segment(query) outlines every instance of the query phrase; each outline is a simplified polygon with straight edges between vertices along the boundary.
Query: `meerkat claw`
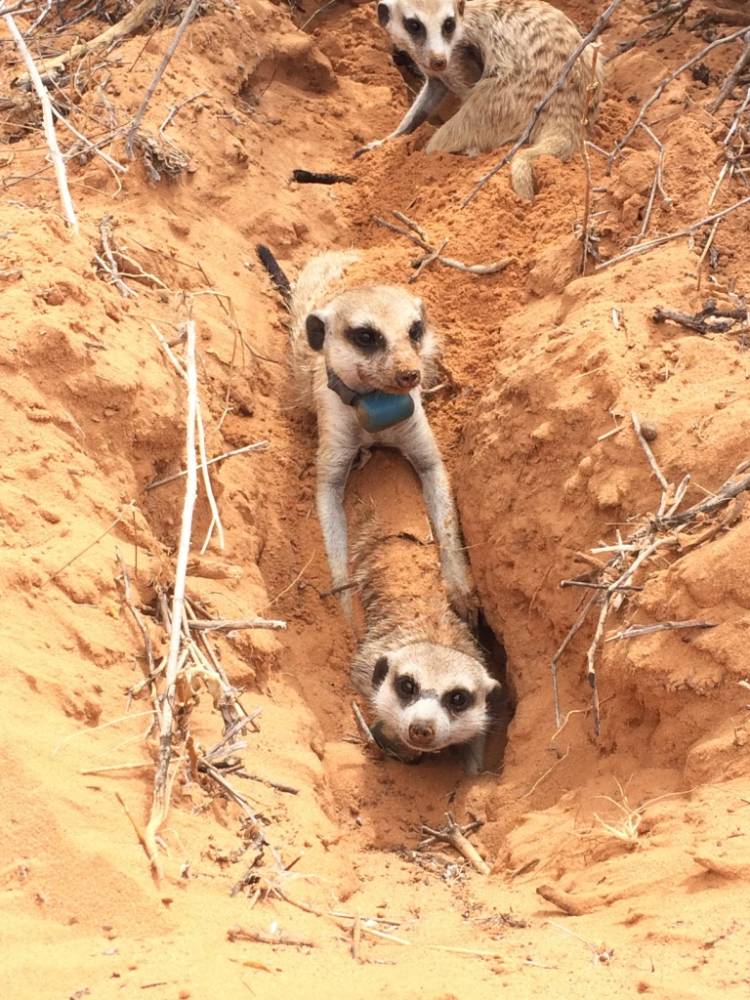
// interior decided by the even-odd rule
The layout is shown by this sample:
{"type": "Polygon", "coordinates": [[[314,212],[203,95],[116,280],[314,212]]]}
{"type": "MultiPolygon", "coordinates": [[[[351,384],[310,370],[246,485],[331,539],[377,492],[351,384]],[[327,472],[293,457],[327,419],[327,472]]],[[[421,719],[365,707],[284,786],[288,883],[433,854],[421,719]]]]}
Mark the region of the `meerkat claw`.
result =
{"type": "Polygon", "coordinates": [[[369,143],[357,149],[352,155],[352,159],[356,159],[359,158],[368,152],[378,148],[383,145],[385,140],[374,140],[369,143]]]}

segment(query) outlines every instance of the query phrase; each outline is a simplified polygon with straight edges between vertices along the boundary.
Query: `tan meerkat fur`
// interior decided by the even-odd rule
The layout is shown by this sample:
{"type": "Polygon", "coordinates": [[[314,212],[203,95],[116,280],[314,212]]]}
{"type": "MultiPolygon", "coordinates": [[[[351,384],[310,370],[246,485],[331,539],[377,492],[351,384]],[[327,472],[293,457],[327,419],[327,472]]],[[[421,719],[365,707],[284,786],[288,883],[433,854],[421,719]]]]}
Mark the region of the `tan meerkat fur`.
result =
{"type": "Polygon", "coordinates": [[[354,580],[358,585],[365,616],[365,632],[353,658],[352,676],[355,686],[368,701],[376,740],[406,761],[425,753],[435,753],[449,746],[463,746],[466,770],[473,774],[483,769],[485,735],[490,721],[488,699],[501,685],[489,675],[482,653],[465,625],[449,605],[434,545],[426,544],[407,534],[382,535],[374,518],[369,518],[354,547],[354,580]]]}
{"type": "Polygon", "coordinates": [[[431,373],[437,347],[423,302],[402,287],[388,284],[359,285],[349,271],[363,256],[356,251],[322,253],[308,262],[287,294],[290,311],[291,367],[299,398],[316,413],[318,429],[317,475],[317,509],[333,583],[346,613],[351,616],[351,593],[345,589],[349,583],[347,529],[343,500],[349,472],[361,449],[380,444],[399,450],[413,466],[420,479],[427,510],[440,550],[442,567],[451,601],[459,613],[473,620],[476,606],[469,567],[462,541],[454,499],[443,461],[423,408],[420,387],[426,373],[431,373]],[[333,371],[346,386],[359,394],[379,390],[390,393],[410,393],[414,404],[413,416],[394,426],[371,434],[359,425],[354,411],[328,385],[328,371],[333,371]],[[377,341],[376,347],[361,344],[362,331],[369,331],[377,341]]]}
{"type": "MultiPolygon", "coordinates": [[[[541,0],[379,0],[378,17],[397,49],[406,51],[426,77],[425,85],[394,133],[363,148],[358,154],[417,128],[437,109],[448,91],[463,101],[458,111],[433,134],[426,147],[428,153],[450,152],[465,153],[487,152],[518,139],[530,121],[535,107],[560,78],[563,65],[582,39],[578,29],[564,13],[541,0]],[[475,83],[477,63],[482,71],[475,83]]],[[[580,146],[584,124],[596,106],[604,75],[600,59],[594,73],[594,45],[586,46],[560,89],[543,110],[531,136],[531,145],[518,151],[511,162],[511,179],[514,192],[529,200],[534,197],[533,160],[546,153],[567,161],[580,146]]]]}

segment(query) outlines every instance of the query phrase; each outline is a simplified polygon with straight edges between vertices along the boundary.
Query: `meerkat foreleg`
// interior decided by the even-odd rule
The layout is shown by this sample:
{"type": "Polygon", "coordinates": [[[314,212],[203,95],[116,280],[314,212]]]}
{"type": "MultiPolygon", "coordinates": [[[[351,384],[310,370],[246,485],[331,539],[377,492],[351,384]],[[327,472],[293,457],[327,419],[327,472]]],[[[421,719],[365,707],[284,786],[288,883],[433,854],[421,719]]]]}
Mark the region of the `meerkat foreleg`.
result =
{"type": "Polygon", "coordinates": [[[476,601],[467,558],[463,547],[457,512],[448,476],[433,435],[424,413],[420,411],[416,416],[417,422],[408,440],[402,443],[402,450],[419,476],[428,513],[440,550],[440,560],[450,599],[457,612],[469,623],[476,623],[476,601]]]}
{"type": "MultiPolygon", "coordinates": [[[[348,583],[348,548],[346,515],[344,508],[344,496],[351,465],[358,451],[355,445],[348,449],[338,449],[334,452],[327,449],[320,449],[317,468],[317,486],[316,505],[334,591],[345,587],[348,583]]],[[[339,590],[338,595],[343,611],[349,620],[352,616],[352,598],[349,590],[339,590]]]]}
{"type": "Polygon", "coordinates": [[[405,134],[410,134],[428,119],[437,109],[445,96],[448,92],[448,88],[437,77],[430,77],[421,89],[414,102],[398,126],[393,132],[383,139],[373,141],[355,151],[352,158],[357,158],[365,153],[374,149],[393,139],[405,134]]]}
{"type": "Polygon", "coordinates": [[[513,139],[515,135],[514,122],[507,120],[506,102],[503,96],[503,83],[495,77],[481,79],[472,89],[456,113],[433,134],[425,148],[428,153],[450,152],[463,154],[469,150],[489,151],[513,139]]]}
{"type": "Polygon", "coordinates": [[[462,747],[462,753],[464,772],[468,775],[478,775],[484,771],[484,760],[486,741],[486,733],[480,733],[462,747]]]}

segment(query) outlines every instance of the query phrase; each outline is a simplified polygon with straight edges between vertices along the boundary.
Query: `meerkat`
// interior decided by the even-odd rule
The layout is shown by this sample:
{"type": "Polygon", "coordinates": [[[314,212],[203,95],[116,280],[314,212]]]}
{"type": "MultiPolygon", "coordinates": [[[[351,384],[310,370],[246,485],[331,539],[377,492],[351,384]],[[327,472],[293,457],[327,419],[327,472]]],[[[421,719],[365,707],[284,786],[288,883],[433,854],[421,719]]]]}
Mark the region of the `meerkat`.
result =
{"type": "Polygon", "coordinates": [[[257,247],[258,256],[285,297],[290,313],[291,366],[299,401],[316,413],[318,430],[316,503],[334,591],[338,593],[345,613],[351,618],[351,595],[349,591],[347,525],[343,502],[348,475],[361,449],[381,445],[399,450],[413,466],[420,480],[430,522],[439,545],[441,561],[450,599],[457,611],[468,620],[475,620],[474,592],[449,479],[422,404],[420,383],[433,366],[438,345],[422,301],[402,287],[387,284],[359,285],[347,272],[363,258],[358,251],[327,252],[310,259],[292,286],[267,248],[257,247]]]}
{"type": "Polygon", "coordinates": [[[449,604],[434,547],[406,533],[385,535],[376,531],[377,520],[371,517],[354,545],[354,574],[365,615],[365,632],[352,661],[353,684],[367,700],[373,717],[372,734],[381,747],[407,762],[415,762],[424,754],[436,753],[450,746],[462,746],[466,772],[477,773],[483,769],[485,735],[491,719],[489,698],[501,688],[499,682],[491,677],[481,652],[465,623],[454,613],[449,604]]]}
{"type": "MultiPolygon", "coordinates": [[[[398,51],[405,51],[426,77],[425,84],[399,126],[384,140],[375,140],[356,152],[355,157],[401,135],[411,133],[436,111],[447,94],[452,93],[462,101],[459,110],[432,135],[426,147],[428,153],[448,152],[473,154],[489,151],[517,139],[531,120],[535,107],[559,79],[564,64],[581,40],[581,35],[567,15],[541,0],[382,0],[377,5],[378,19],[398,51]]],[[[511,181],[515,193],[531,201],[535,195],[532,161],[544,153],[567,161],[579,147],[584,126],[595,109],[603,80],[602,62],[594,60],[594,45],[586,46],[561,87],[542,112],[530,139],[531,145],[518,151],[511,161],[511,181]]]]}

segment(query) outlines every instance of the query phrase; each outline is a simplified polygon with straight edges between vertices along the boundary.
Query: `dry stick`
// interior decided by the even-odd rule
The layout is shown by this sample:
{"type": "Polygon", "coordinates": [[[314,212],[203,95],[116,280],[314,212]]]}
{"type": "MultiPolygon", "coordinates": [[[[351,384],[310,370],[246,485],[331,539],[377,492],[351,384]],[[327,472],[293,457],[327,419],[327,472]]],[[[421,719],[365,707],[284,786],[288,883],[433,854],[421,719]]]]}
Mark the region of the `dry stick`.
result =
{"type": "Polygon", "coordinates": [[[556,727],[559,729],[561,725],[562,715],[560,707],[557,668],[559,661],[570,643],[585,622],[597,596],[595,591],[584,603],[578,617],[568,632],[552,658],[550,665],[552,684],[553,701],[556,727]]]}
{"type": "Polygon", "coordinates": [[[176,567],[171,616],[170,642],[165,677],[165,690],[159,722],[159,762],[155,773],[151,814],[145,834],[152,858],[156,860],[155,874],[158,880],[162,870],[157,858],[156,835],[167,814],[169,803],[169,769],[172,752],[172,733],[175,693],[180,648],[182,636],[181,627],[184,611],[185,589],[193,516],[197,493],[197,467],[195,447],[197,400],[197,376],[195,358],[195,326],[192,321],[187,324],[185,356],[187,392],[186,441],[187,476],[176,567]]]}
{"type": "MultiPolygon", "coordinates": [[[[218,529],[219,541],[219,548],[223,550],[224,546],[224,531],[214,494],[212,484],[208,470],[208,464],[205,445],[205,434],[200,400],[198,400],[196,415],[196,425],[200,457],[200,468],[211,513],[211,520],[200,553],[204,554],[210,540],[215,525],[218,529]]],[[[180,376],[186,379],[186,373],[184,367],[176,357],[158,330],[152,323],[152,327],[167,355],[180,376]]]]}
{"type": "Polygon", "coordinates": [[[634,431],[645,454],[649,464],[665,494],[669,491],[670,486],[660,469],[650,446],[643,435],[639,418],[637,412],[631,411],[631,419],[634,431]]]}
{"type": "Polygon", "coordinates": [[[351,704],[357,726],[367,745],[379,746],[372,733],[359,707],[354,700],[351,704]]]}
{"type": "Polygon", "coordinates": [[[629,639],[662,631],[696,628],[707,629],[716,627],[716,623],[703,620],[686,620],[682,621],[670,621],[643,626],[631,625],[626,629],[607,638],[606,642],[629,639]]]}
{"type": "Polygon", "coordinates": [[[543,885],[536,888],[536,893],[545,900],[551,903],[566,914],[574,916],[581,916],[590,912],[596,904],[592,905],[592,901],[579,899],[564,891],[554,886],[548,885],[543,885]]]}
{"type": "MultiPolygon", "coordinates": [[[[468,273],[482,275],[498,273],[506,268],[510,264],[515,262],[515,258],[508,258],[504,260],[484,265],[480,264],[468,265],[455,259],[442,256],[424,239],[415,233],[421,232],[410,219],[406,224],[416,232],[411,232],[407,229],[402,228],[378,216],[373,215],[373,221],[377,224],[409,239],[429,254],[435,254],[434,259],[442,265],[468,273]]],[[[401,213],[393,212],[396,217],[405,218],[401,213]]]]}
{"type": "Polygon", "coordinates": [[[143,848],[145,853],[151,864],[155,875],[154,862],[154,856],[152,855],[145,835],[135,820],[119,792],[115,792],[116,797],[123,809],[136,835],[139,842],[143,848]]]}
{"type": "Polygon", "coordinates": [[[534,108],[529,122],[523,132],[510,149],[503,157],[500,162],[481,178],[461,204],[461,208],[465,208],[476,196],[485,184],[507,164],[521,147],[529,140],[542,112],[549,102],[562,87],[579,57],[587,46],[599,36],[606,26],[614,13],[621,4],[622,0],[613,0],[604,12],[598,17],[591,30],[578,44],[565,63],[557,81],[534,108]]]}
{"type": "MultiPolygon", "coordinates": [[[[474,845],[470,843],[464,833],[464,829],[456,823],[451,813],[446,813],[447,824],[444,828],[437,830],[431,828],[423,824],[422,831],[432,838],[431,843],[435,840],[447,843],[453,847],[481,874],[486,876],[491,873],[491,869],[478,852],[474,845]]],[[[475,824],[469,824],[469,828],[473,828],[475,824]]]]}
{"type": "Polygon", "coordinates": [[[78,222],[69,189],[64,161],[57,141],[52,110],[52,104],[32,56],[11,14],[5,14],[5,22],[24,60],[32,83],[42,107],[43,127],[55,171],[60,198],[65,217],[74,235],[79,233],[78,222]]]}
{"type": "Polygon", "coordinates": [[[202,91],[179,102],[171,107],[167,115],[159,128],[159,133],[163,135],[165,131],[179,111],[189,104],[198,99],[207,95],[207,91],[202,91]]]}
{"type": "MultiPolygon", "coordinates": [[[[204,465],[209,466],[225,459],[238,455],[255,451],[262,451],[267,449],[269,445],[268,441],[263,440],[257,443],[248,445],[226,452],[207,460],[204,465]]],[[[152,482],[143,488],[148,491],[175,481],[181,478],[187,474],[187,470],[182,470],[167,477],[152,482]]]]}
{"type": "Polygon", "coordinates": [[[118,290],[124,298],[137,296],[136,292],[129,288],[121,278],[117,264],[114,258],[110,240],[110,231],[111,215],[105,214],[101,219],[99,228],[103,252],[109,266],[106,269],[112,277],[112,280],[118,290]]]}
{"type": "MultiPolygon", "coordinates": [[[[560,588],[572,587],[576,587],[600,590],[609,590],[609,585],[607,584],[571,579],[560,581],[560,588]]],[[[616,588],[619,591],[642,591],[643,587],[639,586],[629,585],[616,588]]]]}
{"type": "Polygon", "coordinates": [[[204,554],[210,542],[214,527],[217,529],[219,550],[223,550],[225,545],[224,531],[213,489],[212,483],[208,469],[204,425],[200,403],[197,408],[196,418],[200,460],[200,468],[211,513],[211,520],[202,546],[199,554],[204,554]]]}
{"type": "Polygon", "coordinates": [[[591,191],[592,187],[591,164],[585,135],[593,113],[593,101],[598,85],[596,74],[596,70],[598,58],[598,50],[594,49],[591,72],[592,76],[591,82],[587,90],[587,98],[585,116],[581,123],[581,152],[584,163],[586,181],[584,199],[584,209],[582,223],[582,247],[581,274],[585,276],[589,247],[589,229],[591,209],[591,191]]]}
{"type": "MultiPolygon", "coordinates": [[[[740,494],[750,489],[750,476],[734,481],[734,475],[720,489],[716,494],[708,499],[697,504],[680,513],[671,514],[662,519],[665,527],[675,527],[685,524],[701,513],[710,513],[740,494]]],[[[747,467],[743,462],[739,470],[747,467]]]]}
{"type": "Polygon", "coordinates": [[[196,13],[200,0],[192,0],[185,11],[173,38],[148,88],[131,126],[126,138],[125,147],[128,157],[133,158],[133,143],[150,100],[154,93],[186,30],[196,13]]]}
{"type": "Polygon", "coordinates": [[[227,930],[227,937],[230,942],[241,940],[272,945],[285,945],[297,947],[315,947],[317,943],[313,941],[294,937],[281,933],[275,935],[246,928],[236,925],[227,930]]]}
{"type": "Polygon", "coordinates": [[[702,310],[692,316],[682,312],[657,306],[654,311],[653,318],[656,323],[671,321],[694,331],[702,335],[728,332],[738,322],[748,322],[748,307],[742,307],[725,309],[719,308],[713,300],[709,300],[702,310]]]}
{"type": "MultiPolygon", "coordinates": [[[[47,76],[64,66],[69,62],[80,57],[97,48],[106,46],[110,47],[139,27],[162,2],[162,0],[142,0],[139,4],[126,16],[93,39],[73,45],[70,49],[56,57],[42,61],[41,66],[42,75],[47,76]]],[[[22,77],[16,82],[20,84],[28,84],[30,79],[22,77]]]]}
{"type": "Polygon", "coordinates": [[[229,620],[203,619],[189,619],[189,627],[208,632],[212,631],[229,632],[238,630],[262,628],[263,629],[282,630],[287,628],[287,622],[280,620],[273,620],[261,618],[249,618],[251,619],[229,620]]]}
{"type": "Polygon", "coordinates": [[[153,653],[153,647],[149,630],[135,606],[131,598],[130,581],[126,566],[118,550],[116,554],[116,562],[120,569],[122,577],[123,593],[124,601],[130,612],[143,638],[147,664],[146,678],[153,680],[156,668],[153,653]]]}
{"type": "Polygon", "coordinates": [[[54,579],[74,562],[85,554],[105,537],[119,524],[123,521],[129,511],[134,510],[134,503],[132,500],[102,533],[95,538],[92,542],[66,562],[57,570],[46,579],[41,585],[43,587],[54,579]]]}
{"type": "Polygon", "coordinates": [[[732,70],[723,84],[719,93],[714,101],[710,104],[708,109],[710,113],[715,114],[730,94],[736,84],[738,79],[750,61],[750,31],[745,32],[745,47],[732,70]]]}
{"type": "Polygon", "coordinates": [[[725,209],[701,219],[682,229],[642,244],[637,245],[617,256],[597,265],[596,270],[600,271],[623,261],[642,254],[681,237],[688,236],[701,227],[721,219],[750,202],[750,196],[746,196],[725,209]]]}
{"type": "Polygon", "coordinates": [[[730,43],[747,32],[747,26],[735,32],[717,39],[705,47],[668,76],[664,78],[653,93],[642,105],[634,122],[623,138],[617,143],[609,156],[609,167],[610,169],[616,157],[630,140],[641,124],[646,113],[661,96],[668,85],[684,72],[707,55],[711,51],[718,47],[730,43]]]}

